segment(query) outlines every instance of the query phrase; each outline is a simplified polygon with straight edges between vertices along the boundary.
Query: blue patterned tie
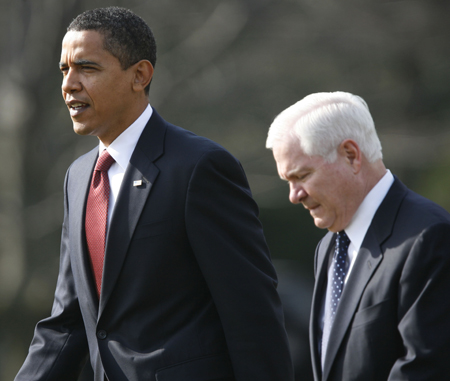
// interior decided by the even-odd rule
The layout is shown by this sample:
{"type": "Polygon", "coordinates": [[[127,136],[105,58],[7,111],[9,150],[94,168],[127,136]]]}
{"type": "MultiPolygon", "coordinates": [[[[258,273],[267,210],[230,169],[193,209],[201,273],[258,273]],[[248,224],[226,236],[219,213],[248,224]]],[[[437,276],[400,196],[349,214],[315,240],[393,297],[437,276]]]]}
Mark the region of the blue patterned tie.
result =
{"type": "Polygon", "coordinates": [[[331,280],[329,279],[327,288],[328,298],[328,304],[325,308],[324,324],[321,346],[322,369],[323,368],[326,350],[330,334],[331,328],[335,318],[337,308],[340,300],[349,266],[348,255],[348,249],[350,241],[345,231],[342,231],[337,234],[333,259],[331,266],[332,275],[331,280]]]}
{"type": "Polygon", "coordinates": [[[334,322],[336,310],[339,303],[343,288],[346,275],[348,271],[349,266],[348,257],[348,249],[350,241],[345,231],[342,231],[337,234],[336,240],[336,244],[333,262],[332,292],[331,303],[331,324],[334,322]]]}

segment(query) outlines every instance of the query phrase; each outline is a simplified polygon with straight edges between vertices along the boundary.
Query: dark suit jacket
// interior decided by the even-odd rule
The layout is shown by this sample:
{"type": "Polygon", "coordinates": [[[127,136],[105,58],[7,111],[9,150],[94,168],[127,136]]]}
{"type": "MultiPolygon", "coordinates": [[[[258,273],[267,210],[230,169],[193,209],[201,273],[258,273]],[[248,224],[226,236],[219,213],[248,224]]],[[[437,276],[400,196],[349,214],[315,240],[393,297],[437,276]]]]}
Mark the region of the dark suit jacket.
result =
{"type": "Polygon", "coordinates": [[[342,295],[331,332],[322,375],[318,347],[320,335],[318,324],[320,311],[326,286],[326,276],[329,255],[333,250],[334,234],[328,233],[319,245],[316,254],[316,283],[313,298],[310,329],[311,349],[315,380],[339,381],[344,380],[372,381],[401,380],[442,380],[450,374],[450,258],[450,215],[439,206],[407,189],[399,180],[395,179],[394,183],[376,213],[366,235],[342,295]]]}
{"type": "Polygon", "coordinates": [[[84,225],[86,199],[98,148],[77,159],[68,170],[65,183],[65,213],[62,236],[60,270],[51,317],[38,323],[28,357],[16,381],[64,381],[75,380],[89,352],[96,381],[102,381],[105,372],[110,381],[158,381],[255,380],[288,381],[294,379],[280,302],[276,289],[277,281],[258,217],[257,207],[251,196],[243,170],[237,160],[217,144],[166,122],[154,111],[131,157],[113,213],[107,240],[102,291],[98,302],[86,248],[84,225]],[[142,186],[133,186],[133,180],[143,180],[142,186]]]}

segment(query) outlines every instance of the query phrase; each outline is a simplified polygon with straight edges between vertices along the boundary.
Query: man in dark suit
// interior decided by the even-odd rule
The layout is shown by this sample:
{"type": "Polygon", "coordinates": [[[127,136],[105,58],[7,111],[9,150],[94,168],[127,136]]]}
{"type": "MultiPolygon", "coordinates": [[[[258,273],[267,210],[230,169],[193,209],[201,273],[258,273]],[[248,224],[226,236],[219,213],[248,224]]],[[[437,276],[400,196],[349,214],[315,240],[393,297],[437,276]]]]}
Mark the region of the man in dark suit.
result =
{"type": "Polygon", "coordinates": [[[444,380],[450,373],[450,304],[447,299],[450,292],[450,215],[439,206],[406,188],[383,164],[380,143],[367,105],[360,97],[344,92],[311,94],[282,112],[274,121],[269,131],[267,145],[273,151],[280,177],[290,184],[290,201],[308,209],[317,227],[330,230],[317,246],[315,261],[315,283],[310,324],[310,342],[315,380],[333,381],[350,380],[366,381],[375,380],[444,380]]]}
{"type": "Polygon", "coordinates": [[[65,211],[62,235],[60,269],[51,316],[38,323],[28,356],[16,379],[22,381],[75,381],[88,356],[97,381],[165,381],[250,380],[293,381],[293,372],[280,302],[276,289],[277,281],[257,214],[257,207],[251,196],[244,173],[238,161],[219,145],[166,122],[148,104],[148,91],[156,58],[156,46],[151,30],[143,20],[128,10],[112,7],[84,12],[71,23],[63,41],[60,67],[63,75],[62,92],[77,134],[98,136],[101,145],[75,161],[68,170],[65,181],[65,211]]]}

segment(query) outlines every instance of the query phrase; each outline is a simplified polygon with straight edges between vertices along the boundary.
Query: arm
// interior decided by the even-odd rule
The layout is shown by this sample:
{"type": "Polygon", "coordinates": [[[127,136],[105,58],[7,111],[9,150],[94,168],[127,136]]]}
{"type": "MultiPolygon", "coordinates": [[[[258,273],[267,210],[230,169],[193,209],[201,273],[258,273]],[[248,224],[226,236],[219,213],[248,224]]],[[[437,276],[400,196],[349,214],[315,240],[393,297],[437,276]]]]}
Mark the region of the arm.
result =
{"type": "Polygon", "coordinates": [[[403,269],[399,287],[399,305],[398,309],[399,319],[398,327],[405,349],[405,355],[397,360],[390,373],[389,380],[438,380],[450,373],[450,304],[447,299],[450,294],[450,224],[443,223],[426,229],[415,241],[403,269]]]}
{"type": "Polygon", "coordinates": [[[39,322],[36,327],[34,337],[30,346],[29,353],[21,369],[15,379],[17,381],[43,380],[50,381],[66,381],[77,380],[87,357],[88,352],[86,335],[74,284],[69,255],[67,216],[68,211],[67,202],[65,200],[64,221],[62,232],[60,266],[54,301],[50,317],[39,322]]]}
{"type": "Polygon", "coordinates": [[[277,280],[258,216],[258,209],[250,193],[245,175],[239,163],[227,152],[219,149],[203,155],[194,171],[189,185],[186,215],[186,222],[189,239],[218,311],[223,327],[235,375],[237,381],[257,380],[262,381],[293,381],[293,373],[281,304],[276,290],[277,280]]]}

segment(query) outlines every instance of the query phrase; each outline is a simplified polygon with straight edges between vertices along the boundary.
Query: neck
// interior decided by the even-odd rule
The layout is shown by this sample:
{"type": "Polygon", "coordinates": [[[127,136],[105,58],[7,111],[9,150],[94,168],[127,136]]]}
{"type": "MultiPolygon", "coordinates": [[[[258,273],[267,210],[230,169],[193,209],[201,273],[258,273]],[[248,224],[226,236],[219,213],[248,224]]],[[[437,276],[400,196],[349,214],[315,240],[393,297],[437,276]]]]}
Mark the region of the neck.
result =
{"type": "Polygon", "coordinates": [[[364,198],[380,180],[386,174],[387,170],[382,160],[380,159],[373,163],[367,162],[366,169],[364,175],[364,198]]]}
{"type": "Polygon", "coordinates": [[[98,137],[101,142],[107,147],[119,136],[130,126],[136,121],[145,110],[148,105],[148,99],[146,99],[136,103],[124,122],[121,123],[122,128],[107,131],[108,133],[104,135],[98,137]]]}

